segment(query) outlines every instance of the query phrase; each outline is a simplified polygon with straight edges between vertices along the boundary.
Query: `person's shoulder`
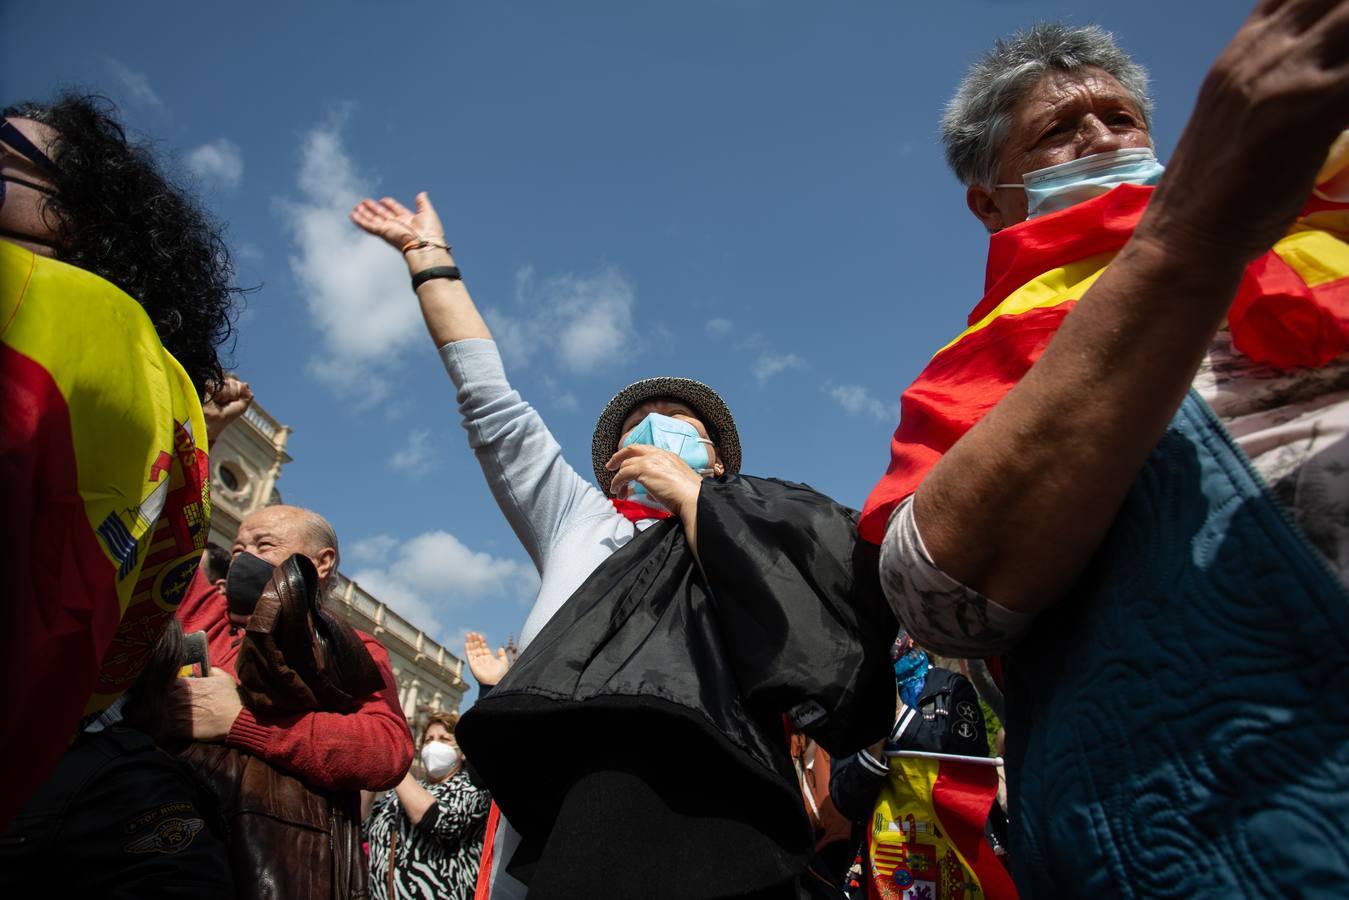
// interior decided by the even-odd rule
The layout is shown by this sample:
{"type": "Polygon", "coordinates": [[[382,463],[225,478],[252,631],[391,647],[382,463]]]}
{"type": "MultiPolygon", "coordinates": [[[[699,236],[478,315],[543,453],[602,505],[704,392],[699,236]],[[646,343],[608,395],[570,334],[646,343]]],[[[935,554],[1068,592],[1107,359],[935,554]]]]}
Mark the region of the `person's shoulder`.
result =
{"type": "Polygon", "coordinates": [[[353,629],[362,641],[368,651],[377,664],[387,668],[390,664],[389,652],[380,641],[372,635],[358,629],[353,629]]]}
{"type": "Polygon", "coordinates": [[[811,503],[835,508],[841,513],[855,519],[859,515],[858,511],[844,505],[825,493],[808,484],[780,478],[748,475],[743,473],[738,473],[711,480],[715,484],[721,484],[731,488],[741,488],[768,497],[811,503]]]}
{"type": "Polygon", "coordinates": [[[154,742],[149,735],[131,727],[113,726],[96,736],[90,749],[92,757],[78,801],[83,814],[110,822],[115,819],[120,830],[129,835],[146,829],[146,834],[156,833],[160,823],[168,832],[180,827],[196,832],[209,811],[202,808],[203,786],[183,763],[154,742]]]}

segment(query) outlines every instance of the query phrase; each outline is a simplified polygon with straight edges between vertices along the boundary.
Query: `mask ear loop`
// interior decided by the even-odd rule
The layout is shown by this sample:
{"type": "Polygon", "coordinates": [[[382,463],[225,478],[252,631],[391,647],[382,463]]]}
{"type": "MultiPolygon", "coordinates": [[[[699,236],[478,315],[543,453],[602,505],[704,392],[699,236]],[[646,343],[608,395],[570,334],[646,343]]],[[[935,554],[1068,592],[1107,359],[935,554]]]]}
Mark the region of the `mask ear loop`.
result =
{"type": "MultiPolygon", "coordinates": [[[[698,474],[707,477],[715,477],[715,470],[711,467],[707,468],[695,470],[698,474]]],[[[705,444],[711,447],[715,450],[716,446],[714,442],[709,439],[701,437],[697,438],[698,442],[705,444]]]]}

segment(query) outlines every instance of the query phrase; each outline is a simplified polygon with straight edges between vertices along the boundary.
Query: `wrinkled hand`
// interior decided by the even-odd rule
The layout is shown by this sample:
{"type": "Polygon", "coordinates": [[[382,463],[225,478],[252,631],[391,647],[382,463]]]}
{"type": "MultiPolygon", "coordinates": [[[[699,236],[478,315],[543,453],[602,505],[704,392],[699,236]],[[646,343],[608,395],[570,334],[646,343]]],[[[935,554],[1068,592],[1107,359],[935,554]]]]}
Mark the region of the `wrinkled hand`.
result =
{"type": "Polygon", "coordinates": [[[252,403],[254,396],[248,384],[228,374],[225,380],[201,406],[206,424],[208,442],[213,443],[228,425],[244,413],[252,403]]]}
{"type": "Polygon", "coordinates": [[[467,632],[465,639],[465,655],[473,676],[481,685],[494,686],[505,676],[511,665],[504,647],[499,648],[494,656],[491,649],[484,636],[476,632],[467,632]]]}
{"type": "Polygon", "coordinates": [[[426,192],[419,192],[415,199],[416,212],[411,211],[393,198],[386,197],[378,201],[367,199],[360,201],[350,214],[351,220],[365,231],[384,240],[393,247],[401,251],[408,242],[421,239],[445,243],[443,226],[426,192]]]}
{"type": "Polygon", "coordinates": [[[220,669],[214,669],[209,676],[198,678],[178,678],[170,687],[164,710],[169,720],[168,732],[172,735],[202,742],[222,742],[243,708],[237,684],[232,676],[220,669]]]}
{"type": "Polygon", "coordinates": [[[1201,88],[1196,106],[1139,231],[1160,244],[1178,245],[1202,253],[1209,250],[1233,251],[1244,263],[1269,249],[1284,233],[1305,202],[1329,148],[1349,118],[1349,0],[1262,0],[1212,67],[1201,88]]]}
{"type": "Polygon", "coordinates": [[[605,468],[616,473],[611,483],[611,493],[617,497],[628,499],[630,482],[639,481],[649,494],[672,512],[682,517],[685,511],[696,509],[702,477],[676,454],[650,445],[635,444],[621,449],[611,457],[605,468]]]}

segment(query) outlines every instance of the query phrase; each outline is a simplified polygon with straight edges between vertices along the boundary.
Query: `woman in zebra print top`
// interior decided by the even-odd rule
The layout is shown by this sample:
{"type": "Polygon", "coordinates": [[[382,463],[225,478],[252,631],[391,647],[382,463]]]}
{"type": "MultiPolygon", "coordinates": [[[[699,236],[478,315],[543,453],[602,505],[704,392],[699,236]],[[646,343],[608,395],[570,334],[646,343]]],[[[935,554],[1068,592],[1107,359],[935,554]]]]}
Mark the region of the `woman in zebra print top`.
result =
{"type": "Polygon", "coordinates": [[[365,826],[370,849],[370,896],[375,900],[469,900],[473,897],[491,797],[471,780],[453,735],[458,715],[435,712],[424,728],[421,742],[423,762],[430,781],[417,780],[410,771],[396,787],[375,802],[365,826]]]}

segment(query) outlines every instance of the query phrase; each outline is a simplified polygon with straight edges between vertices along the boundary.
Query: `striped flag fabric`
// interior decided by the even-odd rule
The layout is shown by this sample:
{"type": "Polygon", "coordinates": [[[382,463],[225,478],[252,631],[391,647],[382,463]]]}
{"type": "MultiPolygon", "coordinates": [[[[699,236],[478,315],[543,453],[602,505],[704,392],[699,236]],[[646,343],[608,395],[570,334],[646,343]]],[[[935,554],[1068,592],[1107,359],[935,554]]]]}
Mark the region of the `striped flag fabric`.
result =
{"type": "MultiPolygon", "coordinates": [[[[1152,186],[1121,185],[1100,197],[1000,231],[991,237],[984,296],[969,314],[966,330],[938,351],[901,397],[901,421],[892,439],[890,467],[869,496],[858,526],[863,538],[880,544],[892,510],[914,491],[943,454],[1011,390],[1045,350],[1060,324],[1127,242],[1152,195],[1152,186]]],[[[1313,198],[1283,240],[1249,266],[1227,317],[1235,348],[1254,360],[1281,368],[1323,366],[1349,349],[1349,206],[1313,198]]]]}
{"type": "Polygon", "coordinates": [[[0,825],[7,821],[58,760],[85,716],[104,710],[134,682],[192,578],[207,539],[210,509],[205,425],[198,396],[185,371],[163,347],[144,309],[116,286],[88,272],[0,240],[0,487],[0,538],[6,561],[0,568],[0,664],[7,697],[0,713],[0,751],[8,776],[0,787],[0,825]]]}

